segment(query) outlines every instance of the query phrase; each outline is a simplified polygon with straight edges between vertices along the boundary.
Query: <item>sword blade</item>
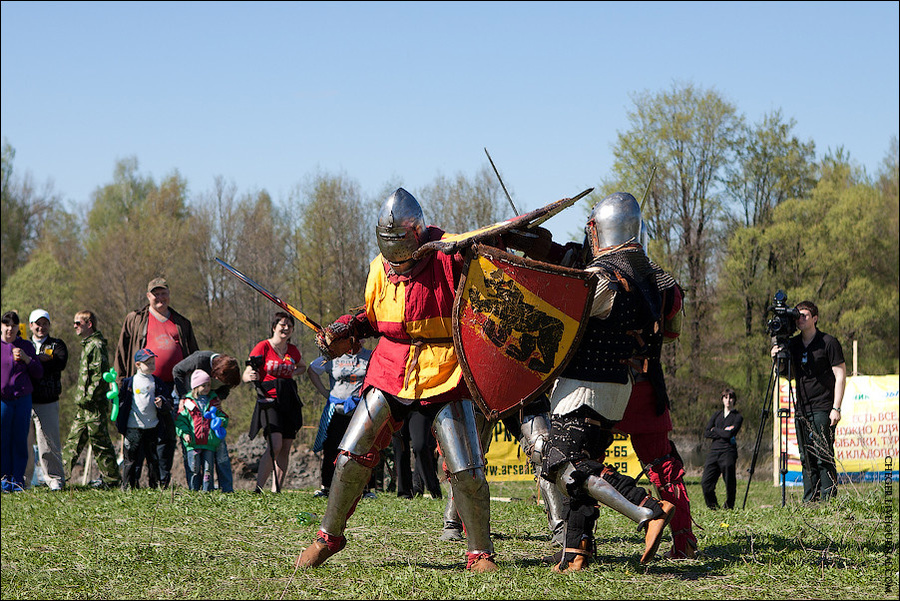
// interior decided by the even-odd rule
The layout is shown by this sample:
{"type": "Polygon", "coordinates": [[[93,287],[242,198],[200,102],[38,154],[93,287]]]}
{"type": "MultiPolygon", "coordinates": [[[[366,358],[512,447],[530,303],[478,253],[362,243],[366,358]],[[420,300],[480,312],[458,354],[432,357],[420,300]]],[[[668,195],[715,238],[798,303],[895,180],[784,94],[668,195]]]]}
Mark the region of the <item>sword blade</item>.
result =
{"type": "Polygon", "coordinates": [[[488,151],[485,146],[484,150],[490,163],[507,198],[514,212],[514,215],[519,215],[519,212],[506,188],[504,183],[488,151]]]}
{"type": "Polygon", "coordinates": [[[324,331],[322,327],[303,313],[297,309],[273,294],[256,282],[235,268],[218,258],[214,260],[240,280],[258,292],[275,304],[289,313],[299,321],[317,333],[324,331]]]}

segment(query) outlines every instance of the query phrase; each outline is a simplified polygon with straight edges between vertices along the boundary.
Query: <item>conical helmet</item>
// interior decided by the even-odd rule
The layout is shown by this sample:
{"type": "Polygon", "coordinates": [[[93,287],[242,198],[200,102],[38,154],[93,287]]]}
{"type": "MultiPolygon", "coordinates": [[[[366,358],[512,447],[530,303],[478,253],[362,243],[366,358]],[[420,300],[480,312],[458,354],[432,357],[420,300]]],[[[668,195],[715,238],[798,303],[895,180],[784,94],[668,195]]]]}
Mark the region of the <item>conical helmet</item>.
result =
{"type": "Polygon", "coordinates": [[[385,202],[379,214],[376,230],[379,249],[386,260],[393,265],[399,265],[411,259],[413,254],[423,242],[426,228],[423,211],[417,200],[403,188],[397,188],[385,202]]]}

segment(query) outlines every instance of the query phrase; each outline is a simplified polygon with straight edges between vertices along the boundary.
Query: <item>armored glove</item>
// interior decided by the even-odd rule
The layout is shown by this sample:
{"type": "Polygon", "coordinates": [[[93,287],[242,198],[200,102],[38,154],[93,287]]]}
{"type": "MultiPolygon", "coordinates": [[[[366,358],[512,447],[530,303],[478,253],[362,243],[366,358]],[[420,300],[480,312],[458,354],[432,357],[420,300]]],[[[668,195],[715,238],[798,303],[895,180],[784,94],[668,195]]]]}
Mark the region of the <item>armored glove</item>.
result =
{"type": "Polygon", "coordinates": [[[513,229],[503,235],[503,243],[509,248],[516,250],[522,251],[527,257],[538,260],[545,260],[550,251],[552,244],[552,233],[548,230],[542,227],[525,230],[513,229]]]}
{"type": "Polygon", "coordinates": [[[329,359],[333,359],[346,353],[352,349],[354,340],[351,326],[345,323],[338,322],[334,322],[316,335],[316,344],[323,355],[329,359]]]}

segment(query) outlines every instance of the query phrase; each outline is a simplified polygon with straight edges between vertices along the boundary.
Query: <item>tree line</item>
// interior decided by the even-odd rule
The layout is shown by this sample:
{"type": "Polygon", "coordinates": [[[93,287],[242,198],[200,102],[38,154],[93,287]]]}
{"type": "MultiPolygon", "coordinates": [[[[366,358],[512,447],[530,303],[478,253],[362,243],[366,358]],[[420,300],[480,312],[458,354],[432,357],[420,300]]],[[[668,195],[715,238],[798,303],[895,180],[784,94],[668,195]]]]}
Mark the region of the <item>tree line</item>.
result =
{"type": "MultiPolygon", "coordinates": [[[[667,348],[664,359],[677,430],[698,436],[724,385],[738,389],[745,411],[759,409],[772,368],[766,324],[775,291],[784,289],[791,305],[809,298],[819,305],[821,328],[842,340],[851,370],[851,341],[859,342],[858,372],[873,375],[898,372],[898,264],[898,145],[894,136],[878,173],[869,175],[838,148],[817,159],[813,142],[794,135],[795,122],[776,110],[752,124],[716,90],[676,83],[666,90],[633,94],[627,129],[616,136],[613,167],[590,196],[579,203],[586,216],[596,201],[615,190],[629,191],[642,201],[650,237],[649,256],[674,275],[685,290],[685,326],[679,342],[667,348]]],[[[98,185],[85,205],[67,211],[58,192],[14,171],[15,148],[5,139],[2,154],[2,257],[0,272],[3,311],[16,310],[24,317],[35,307],[47,308],[53,319],[53,335],[63,338],[74,351],[80,347],[68,323],[76,311],[88,308],[98,314],[100,328],[114,347],[126,313],[145,304],[146,282],[160,274],[169,280],[173,307],[192,320],[200,346],[244,358],[255,343],[267,336],[275,306],[222,269],[214,260],[218,256],[324,325],[362,302],[368,265],[377,252],[373,227],[382,201],[403,182],[386,182],[381,190],[363,191],[347,173],[309,173],[284,199],[273,199],[265,189],[242,192],[220,175],[210,189],[189,193],[188,182],[176,171],[158,181],[140,172],[136,156],[116,162],[110,182],[98,185]]],[[[409,190],[422,202],[428,221],[450,232],[467,231],[511,216],[501,186],[487,163],[475,174],[440,175],[421,189],[409,190]]],[[[317,355],[312,335],[299,325],[294,341],[309,361],[317,355]]],[[[317,418],[321,402],[310,387],[302,386],[307,423],[317,418]]],[[[251,390],[238,397],[243,405],[252,406],[251,390]]],[[[72,366],[63,374],[71,386],[77,374],[72,366]]]]}

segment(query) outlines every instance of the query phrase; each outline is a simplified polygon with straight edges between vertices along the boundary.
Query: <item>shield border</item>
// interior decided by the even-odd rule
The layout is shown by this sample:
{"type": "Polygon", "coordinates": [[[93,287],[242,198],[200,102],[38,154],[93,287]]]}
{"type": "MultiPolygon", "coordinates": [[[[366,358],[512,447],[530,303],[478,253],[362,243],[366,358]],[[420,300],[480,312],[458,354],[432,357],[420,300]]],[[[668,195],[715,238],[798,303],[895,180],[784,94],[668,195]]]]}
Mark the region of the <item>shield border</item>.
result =
{"type": "Polygon", "coordinates": [[[488,419],[494,420],[508,416],[531,402],[549,388],[574,355],[582,337],[589,317],[597,280],[586,271],[564,267],[515,255],[498,248],[477,243],[467,248],[463,271],[455,295],[452,318],[452,329],[455,349],[466,384],[475,403],[488,419]],[[479,255],[493,261],[506,262],[514,266],[527,268],[540,272],[551,272],[583,280],[588,288],[587,300],[576,332],[571,345],[560,363],[548,375],[541,385],[524,398],[507,408],[500,410],[490,407],[481,396],[460,338],[460,315],[464,307],[463,298],[471,261],[479,255]]]}

